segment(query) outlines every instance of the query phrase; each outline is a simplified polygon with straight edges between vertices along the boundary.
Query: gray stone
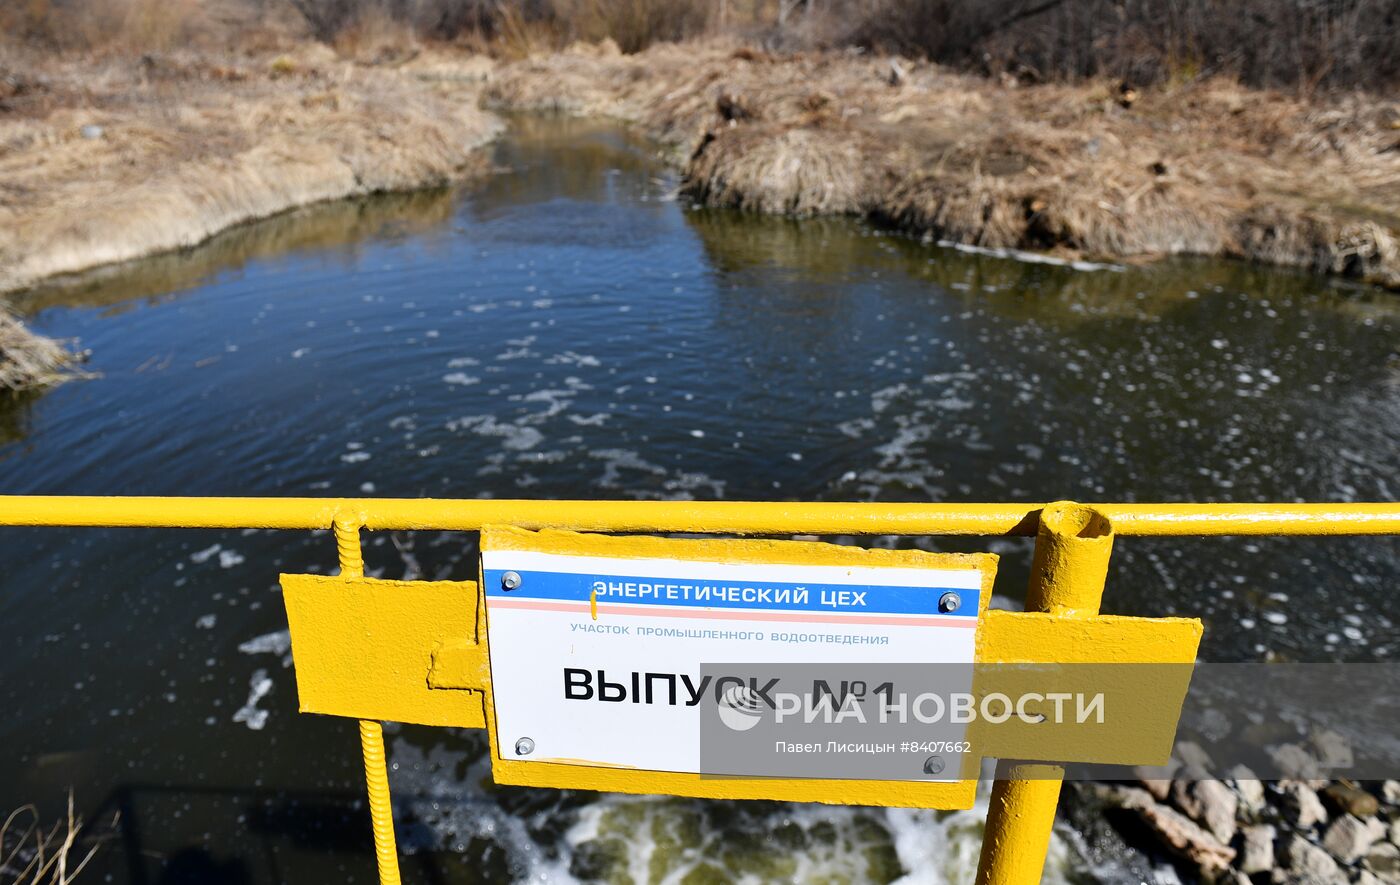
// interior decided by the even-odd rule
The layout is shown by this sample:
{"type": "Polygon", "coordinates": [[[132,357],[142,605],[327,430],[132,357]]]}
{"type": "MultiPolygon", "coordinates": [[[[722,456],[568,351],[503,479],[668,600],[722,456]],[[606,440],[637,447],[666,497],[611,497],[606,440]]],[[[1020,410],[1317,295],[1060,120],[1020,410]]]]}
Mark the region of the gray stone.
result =
{"type": "Polygon", "coordinates": [[[1158,801],[1165,801],[1169,795],[1174,781],[1167,779],[1141,779],[1138,783],[1158,801]]]}
{"type": "Polygon", "coordinates": [[[1193,792],[1202,808],[1197,820],[1205,825],[1218,839],[1227,844],[1233,839],[1237,829],[1236,815],[1238,808],[1238,796],[1219,780],[1205,780],[1196,783],[1193,792]]]}
{"type": "Polygon", "coordinates": [[[1387,842],[1382,842],[1372,846],[1366,853],[1361,862],[1361,866],[1387,883],[1400,883],[1400,846],[1387,842]]]}
{"type": "Polygon", "coordinates": [[[1180,768],[1180,762],[1172,758],[1165,766],[1152,767],[1140,766],[1135,769],[1140,785],[1148,791],[1158,801],[1166,800],[1170,792],[1173,774],[1180,768]]]}
{"type": "Polygon", "coordinates": [[[1354,875],[1352,882],[1356,885],[1388,885],[1384,880],[1365,870],[1361,870],[1354,875]]]}
{"type": "Polygon", "coordinates": [[[1381,797],[1387,803],[1393,805],[1400,805],[1400,781],[1394,780],[1385,780],[1382,786],[1381,797]]]}
{"type": "Polygon", "coordinates": [[[1274,866],[1274,841],[1277,831],[1272,825],[1258,825],[1243,828],[1241,846],[1236,864],[1239,870],[1247,874],[1271,871],[1274,866]]]}
{"type": "Polygon", "coordinates": [[[1350,743],[1343,735],[1331,730],[1325,730],[1312,735],[1309,740],[1310,749],[1322,767],[1330,769],[1348,769],[1354,765],[1354,757],[1350,743]]]}
{"type": "Polygon", "coordinates": [[[1197,819],[1201,811],[1201,804],[1196,798],[1193,790],[1194,782],[1190,780],[1176,779],[1171,782],[1170,791],[1170,800],[1176,807],[1194,819],[1197,819]]]}
{"type": "Polygon", "coordinates": [[[101,138],[104,133],[103,127],[93,124],[89,124],[81,127],[80,132],[81,137],[88,140],[93,140],[101,138]]]}
{"type": "Polygon", "coordinates": [[[1326,883],[1345,882],[1346,878],[1335,860],[1325,851],[1296,833],[1290,838],[1282,853],[1287,868],[1297,881],[1309,883],[1326,883]]]}
{"type": "Polygon", "coordinates": [[[1281,785],[1283,796],[1282,806],[1286,819],[1297,827],[1305,829],[1326,821],[1328,817],[1327,811],[1313,789],[1303,782],[1290,781],[1281,785]]]}
{"type": "Polygon", "coordinates": [[[1213,769],[1214,765],[1213,761],[1206,751],[1197,744],[1189,741],[1183,741],[1176,744],[1174,756],[1179,759],[1187,769],[1195,769],[1207,772],[1213,769]]]}
{"type": "Polygon", "coordinates": [[[1236,856],[1235,850],[1222,842],[1189,818],[1166,805],[1157,803],[1146,790],[1134,787],[1117,786],[1101,793],[1106,800],[1137,813],[1166,847],[1195,865],[1207,879],[1213,879],[1225,873],[1236,856]]]}
{"type": "Polygon", "coordinates": [[[1360,858],[1377,841],[1385,835],[1385,825],[1375,818],[1364,820],[1351,815],[1345,815],[1336,819],[1328,828],[1323,838],[1322,845],[1326,850],[1343,863],[1350,864],[1360,858]]]}
{"type": "Polygon", "coordinates": [[[1227,783],[1235,790],[1239,797],[1241,807],[1251,813],[1257,813],[1263,809],[1265,802],[1265,787],[1252,770],[1243,765],[1236,765],[1226,773],[1228,779],[1227,783]]]}
{"type": "Polygon", "coordinates": [[[1284,777],[1307,781],[1314,781],[1322,778],[1321,770],[1317,761],[1308,751],[1298,744],[1282,744],[1269,748],[1268,752],[1274,764],[1284,777]]]}

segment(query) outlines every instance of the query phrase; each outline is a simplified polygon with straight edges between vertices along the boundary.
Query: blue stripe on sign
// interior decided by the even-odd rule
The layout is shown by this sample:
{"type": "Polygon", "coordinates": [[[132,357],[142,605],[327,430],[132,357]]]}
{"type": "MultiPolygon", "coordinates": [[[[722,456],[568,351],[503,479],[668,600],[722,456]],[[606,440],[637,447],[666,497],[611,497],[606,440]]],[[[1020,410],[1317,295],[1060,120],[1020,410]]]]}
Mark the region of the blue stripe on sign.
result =
{"type": "Polygon", "coordinates": [[[979,593],[976,589],[775,582],[745,583],[730,579],[710,581],[699,579],[650,578],[643,576],[594,575],[554,572],[520,571],[521,586],[506,592],[500,582],[506,570],[494,569],[483,572],[488,596],[576,601],[588,601],[596,585],[598,602],[631,603],[701,608],[821,612],[880,613],[977,617],[979,593]],[[960,604],[955,612],[939,612],[939,600],[949,590],[958,594],[960,604]]]}

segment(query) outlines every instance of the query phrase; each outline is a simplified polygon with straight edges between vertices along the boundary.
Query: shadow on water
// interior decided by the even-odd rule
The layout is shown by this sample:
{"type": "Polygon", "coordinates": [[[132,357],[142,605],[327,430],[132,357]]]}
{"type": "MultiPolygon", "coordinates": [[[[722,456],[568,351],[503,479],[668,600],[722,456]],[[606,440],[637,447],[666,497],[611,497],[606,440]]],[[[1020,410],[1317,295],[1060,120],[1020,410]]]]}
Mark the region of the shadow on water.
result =
{"type": "Polygon", "coordinates": [[[202,285],[223,274],[235,273],[250,263],[304,253],[337,257],[346,268],[352,267],[362,245],[372,241],[407,239],[443,226],[451,219],[458,197],[457,189],[444,188],[334,201],[307,206],[221,232],[202,244],[59,278],[10,297],[11,304],[23,315],[31,316],[52,308],[105,308],[112,314],[143,304],[156,304],[202,285]]]}
{"type": "MultiPolygon", "coordinates": [[[[11,308],[31,320],[52,309],[95,309],[110,317],[140,306],[169,302],[220,277],[236,274],[247,265],[306,253],[339,262],[349,273],[365,244],[418,239],[449,224],[459,200],[458,188],[442,188],[319,203],[232,228],[199,245],[55,279],[7,297],[11,308]]],[[[0,397],[0,444],[21,441],[28,435],[31,409],[46,391],[0,397]]]]}
{"type": "Polygon", "coordinates": [[[0,393],[0,445],[21,441],[25,439],[29,432],[32,405],[42,396],[42,391],[26,391],[15,393],[0,393]]]}
{"type": "MultiPolygon", "coordinates": [[[[127,784],[117,787],[86,819],[91,822],[117,821],[94,860],[91,876],[113,875],[133,885],[237,885],[321,881],[376,881],[373,843],[363,794],[355,791],[296,791],[193,785],[127,784]],[[326,873],[333,864],[336,874],[326,873]]],[[[399,854],[404,880],[430,884],[511,881],[512,873],[505,854],[483,838],[457,851],[416,850],[399,854]]],[[[412,848],[414,823],[411,806],[458,802],[461,797],[405,794],[395,796],[396,820],[402,844],[412,848]]]]}
{"type": "Polygon", "coordinates": [[[934,245],[915,237],[874,227],[865,221],[847,218],[784,219],[695,206],[686,213],[687,222],[700,240],[721,284],[740,288],[777,269],[839,294],[856,281],[851,272],[856,268],[866,282],[881,278],[925,284],[938,292],[981,304],[1010,320],[1081,324],[1118,316],[1140,320],[1160,317],[1199,298],[1223,292],[1246,292],[1257,301],[1289,303],[1300,299],[1325,300],[1347,313],[1394,315],[1398,309],[1395,296],[1376,288],[1301,272],[1215,259],[1169,258],[1146,262],[1092,265],[1086,270],[1059,260],[1030,255],[1021,261],[999,253],[934,245]]]}
{"type": "MultiPolygon", "coordinates": [[[[473,216],[484,220],[517,208],[541,202],[558,203],[562,208],[570,201],[613,204],[638,198],[656,200],[668,195],[655,189],[659,183],[674,183],[674,173],[658,163],[655,146],[625,128],[606,121],[527,115],[510,117],[510,136],[496,147],[497,172],[473,189],[470,207],[473,216]]],[[[567,216],[550,225],[538,225],[540,235],[552,240],[570,235],[567,216]]]]}

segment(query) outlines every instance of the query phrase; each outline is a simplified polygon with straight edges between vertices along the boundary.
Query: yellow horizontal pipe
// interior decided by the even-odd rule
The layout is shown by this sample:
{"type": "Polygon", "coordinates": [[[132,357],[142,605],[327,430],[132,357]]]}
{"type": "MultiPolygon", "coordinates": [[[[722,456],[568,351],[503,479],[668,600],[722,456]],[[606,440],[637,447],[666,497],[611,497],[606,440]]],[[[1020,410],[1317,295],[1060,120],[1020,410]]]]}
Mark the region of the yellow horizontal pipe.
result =
{"type": "Polygon", "coordinates": [[[1089,505],[1109,517],[1116,535],[1181,536],[1186,535],[1400,535],[1400,502],[1323,504],[1319,503],[1270,504],[1228,503],[1202,504],[1095,504],[1089,505]]]}
{"type": "MultiPolygon", "coordinates": [[[[757,502],[499,500],[168,497],[0,496],[0,526],[117,526],[225,528],[327,529],[338,515],[372,530],[435,529],[473,531],[485,524],[508,524],[530,529],[555,528],[609,532],[681,532],[772,535],[793,534],[1034,535],[1042,504],[926,504],[757,502]]],[[[1400,502],[1356,504],[1094,504],[1094,508],[1110,518],[1118,535],[1400,535],[1400,502]]]]}

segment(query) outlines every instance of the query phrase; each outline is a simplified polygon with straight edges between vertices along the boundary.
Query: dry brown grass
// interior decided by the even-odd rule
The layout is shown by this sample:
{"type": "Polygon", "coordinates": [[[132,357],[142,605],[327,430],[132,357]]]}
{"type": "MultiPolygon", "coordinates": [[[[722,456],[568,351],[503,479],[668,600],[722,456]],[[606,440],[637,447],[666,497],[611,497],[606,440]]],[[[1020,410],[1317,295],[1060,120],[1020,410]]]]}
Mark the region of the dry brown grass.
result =
{"type": "Polygon", "coordinates": [[[77,356],[59,342],[34,333],[7,310],[0,309],[0,390],[12,393],[46,387],[73,376],[77,356]]]}
{"type": "Polygon", "coordinates": [[[117,822],[116,816],[105,827],[94,834],[87,832],[84,822],[75,815],[73,796],[69,793],[66,818],[46,827],[42,825],[38,809],[32,805],[23,806],[9,814],[0,825],[0,880],[15,885],[67,885],[75,881],[106,841],[111,838],[111,831],[117,822]]]}
{"type": "Polygon", "coordinates": [[[1308,101],[1219,79],[1147,91],[1126,108],[1114,82],[1016,87],[903,59],[899,85],[891,85],[891,60],[839,52],[776,56],[717,41],[704,44],[662,45],[632,57],[579,50],[504,66],[486,90],[487,103],[504,108],[606,115],[635,123],[674,148],[690,194],[707,203],[799,215],[842,213],[867,215],[915,231],[979,246],[1044,249],[1108,258],[1173,254],[1222,255],[1347,275],[1400,289],[1400,102],[1357,96],[1308,101]]]}
{"type": "Polygon", "coordinates": [[[364,67],[340,60],[330,50],[309,46],[288,55],[228,57],[179,53],[139,57],[43,57],[12,49],[0,55],[0,67],[24,86],[7,100],[0,138],[0,291],[19,289],[46,277],[199,243],[224,228],[314,202],[371,193],[445,184],[480,167],[478,147],[497,133],[499,121],[476,108],[480,71],[473,60],[423,55],[398,68],[364,67]]]}

